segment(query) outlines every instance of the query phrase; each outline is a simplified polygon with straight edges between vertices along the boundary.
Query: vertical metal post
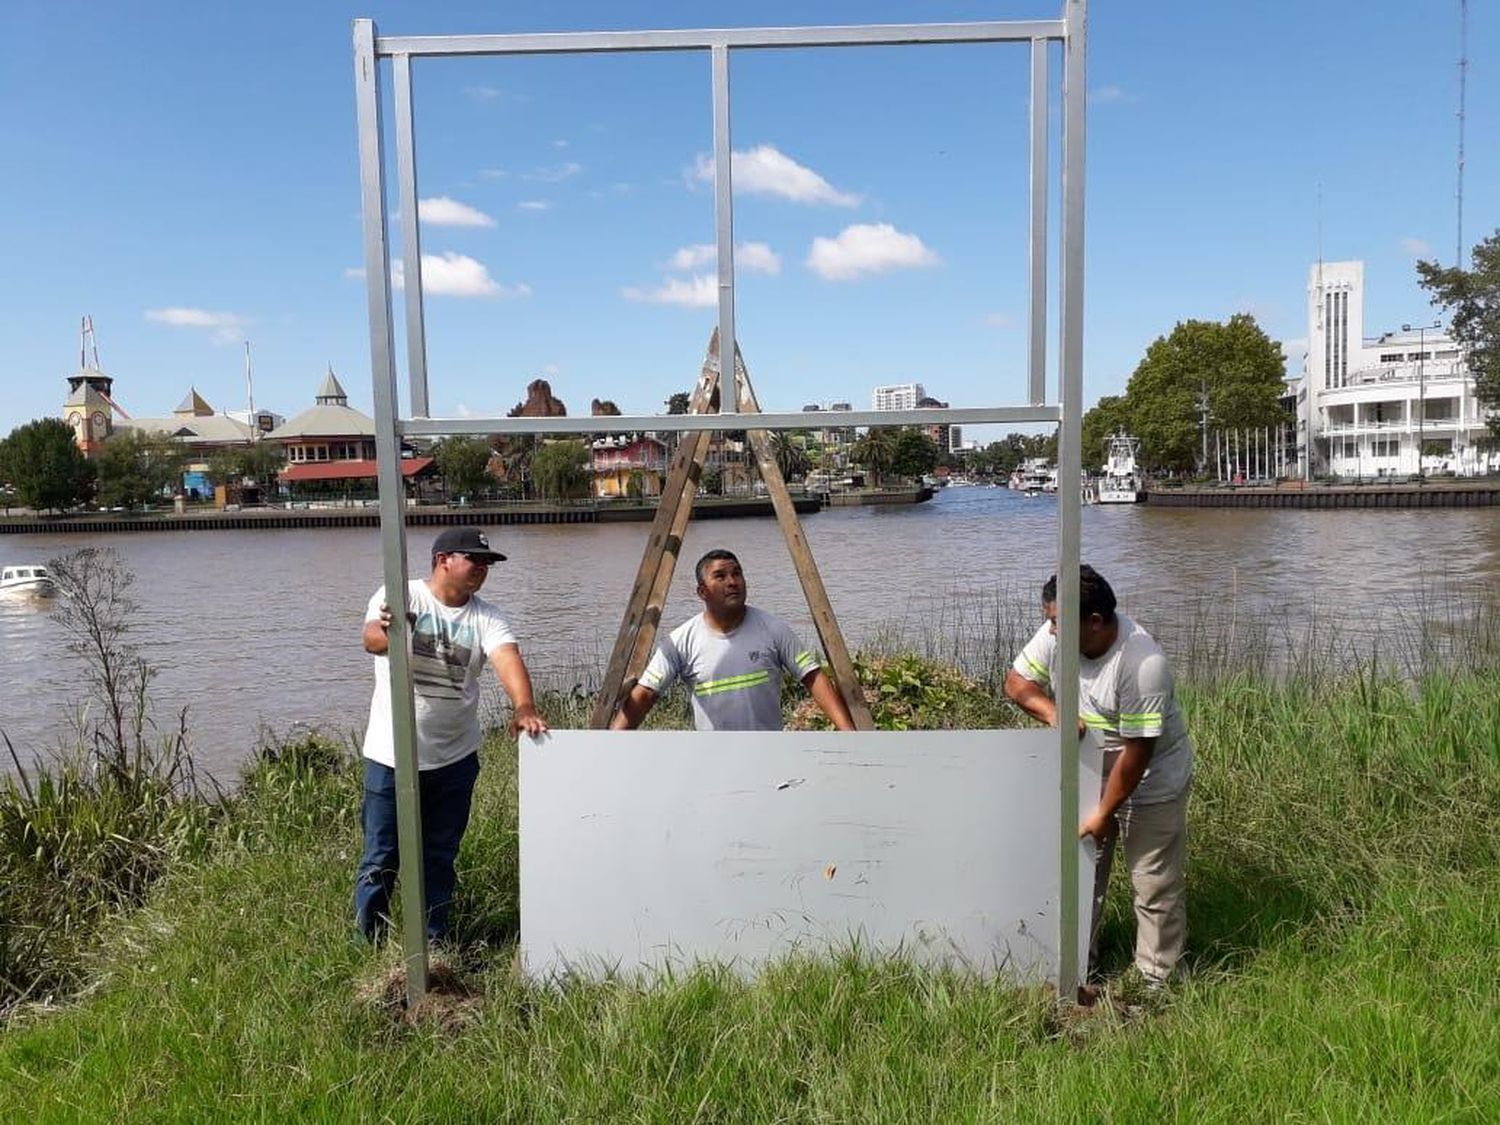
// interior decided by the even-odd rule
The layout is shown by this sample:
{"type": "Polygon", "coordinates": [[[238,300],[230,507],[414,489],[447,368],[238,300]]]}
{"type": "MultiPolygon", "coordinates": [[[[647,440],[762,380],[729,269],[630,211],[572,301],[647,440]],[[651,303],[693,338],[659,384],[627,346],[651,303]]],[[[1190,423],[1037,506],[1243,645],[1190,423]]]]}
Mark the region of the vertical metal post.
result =
{"type": "Polygon", "coordinates": [[[386,598],[392,614],[388,654],[395,762],[403,919],[403,948],[409,1003],[423,998],[427,988],[427,952],[413,687],[410,662],[410,632],[407,619],[406,550],[404,531],[404,494],[397,429],[398,406],[390,294],[379,76],[373,20],[359,19],[354,22],[354,50],[362,202],[383,557],[386,598]]]}
{"type": "Polygon", "coordinates": [[[1048,40],[1034,38],[1031,42],[1030,139],[1030,218],[1029,355],[1029,401],[1034,405],[1045,404],[1047,285],[1048,113],[1048,40]]]}
{"type": "Polygon", "coordinates": [[[738,389],[735,383],[733,361],[736,351],[734,287],[732,164],[730,119],[729,50],[726,44],[720,43],[711,47],[714,141],[719,347],[721,380],[720,413],[738,413],[738,389]]]}
{"type": "Polygon", "coordinates": [[[429,417],[421,263],[419,199],[417,189],[410,55],[401,54],[393,57],[394,96],[399,204],[402,227],[408,378],[411,412],[414,417],[429,417]]]}
{"type": "Polygon", "coordinates": [[[1059,384],[1061,412],[1059,447],[1058,640],[1058,678],[1055,684],[1061,776],[1058,843],[1061,872],[1058,996],[1071,1003],[1086,966],[1079,966],[1079,918],[1079,754],[1078,737],[1080,633],[1079,590],[1081,495],[1082,334],[1083,330],[1086,0],[1066,0],[1063,85],[1060,352],[1059,384]]]}

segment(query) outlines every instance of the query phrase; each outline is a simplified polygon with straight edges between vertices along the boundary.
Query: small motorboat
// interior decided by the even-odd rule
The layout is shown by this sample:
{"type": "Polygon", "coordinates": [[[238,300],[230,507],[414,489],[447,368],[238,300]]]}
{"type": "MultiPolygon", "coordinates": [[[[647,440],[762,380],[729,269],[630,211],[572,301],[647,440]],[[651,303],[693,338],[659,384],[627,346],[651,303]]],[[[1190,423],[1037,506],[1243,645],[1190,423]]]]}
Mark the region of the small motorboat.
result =
{"type": "Polygon", "coordinates": [[[0,597],[33,597],[48,598],[57,595],[57,584],[44,565],[36,564],[6,566],[0,569],[0,597]]]}

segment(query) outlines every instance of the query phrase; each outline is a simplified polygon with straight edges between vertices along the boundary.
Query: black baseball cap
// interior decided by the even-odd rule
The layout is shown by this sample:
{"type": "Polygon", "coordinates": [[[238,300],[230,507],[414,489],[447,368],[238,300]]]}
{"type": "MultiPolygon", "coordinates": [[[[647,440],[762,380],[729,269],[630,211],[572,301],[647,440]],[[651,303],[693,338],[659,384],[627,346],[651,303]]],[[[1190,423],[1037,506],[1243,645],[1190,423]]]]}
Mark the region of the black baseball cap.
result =
{"type": "Polygon", "coordinates": [[[489,563],[507,560],[505,555],[491,549],[486,535],[477,527],[447,528],[439,533],[432,545],[433,556],[440,554],[460,553],[470,556],[473,561],[489,563]]]}

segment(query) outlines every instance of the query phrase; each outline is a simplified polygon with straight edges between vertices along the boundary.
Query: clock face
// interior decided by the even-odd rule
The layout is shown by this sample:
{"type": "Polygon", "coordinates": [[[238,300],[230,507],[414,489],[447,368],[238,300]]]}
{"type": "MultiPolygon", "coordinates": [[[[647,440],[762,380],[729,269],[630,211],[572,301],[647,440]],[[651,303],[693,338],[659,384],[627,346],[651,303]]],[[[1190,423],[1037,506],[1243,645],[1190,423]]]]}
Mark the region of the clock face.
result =
{"type": "Polygon", "coordinates": [[[81,413],[75,411],[68,415],[68,424],[76,430],[81,430],[83,427],[83,417],[81,413]]]}
{"type": "Polygon", "coordinates": [[[95,431],[99,433],[103,433],[105,428],[105,417],[102,412],[94,412],[92,420],[95,431]]]}

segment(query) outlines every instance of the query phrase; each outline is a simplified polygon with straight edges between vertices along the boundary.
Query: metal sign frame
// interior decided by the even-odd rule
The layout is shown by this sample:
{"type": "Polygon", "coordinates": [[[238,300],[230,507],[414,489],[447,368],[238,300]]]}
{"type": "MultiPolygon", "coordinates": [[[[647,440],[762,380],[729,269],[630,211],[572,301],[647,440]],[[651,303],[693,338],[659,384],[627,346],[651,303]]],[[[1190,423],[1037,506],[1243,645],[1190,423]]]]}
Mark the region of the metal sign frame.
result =
{"type": "MultiPolygon", "coordinates": [[[[1077,750],[1081,447],[1086,0],[1064,0],[1059,19],[1031,21],[498,35],[381,36],[371,18],[354,20],[353,41],[365,261],[385,587],[392,611],[389,649],[403,911],[402,939],[410,1002],[426,994],[428,970],[420,822],[406,583],[405,497],[399,462],[401,438],[466,433],[595,433],[628,430],[689,431],[736,425],[715,415],[658,415],[564,418],[433,418],[429,410],[411,72],[412,58],[632,52],[708,52],[713,116],[719,337],[726,355],[736,348],[730,124],[730,53],[743,50],[1014,42],[1030,47],[1028,402],[1019,406],[842,413],[841,426],[1049,422],[1059,426],[1058,555],[1059,673],[1054,686],[1059,717],[1061,893],[1059,995],[1071,999],[1081,974],[1076,955],[1078,860],[1077,838],[1078,776],[1077,750]],[[1061,180],[1058,397],[1054,405],[1046,399],[1048,127],[1048,46],[1055,41],[1062,48],[1061,180]],[[381,92],[381,59],[390,59],[394,93],[398,209],[401,216],[410,419],[400,417],[394,336],[381,92]]],[[[757,414],[757,429],[784,430],[807,426],[801,411],[757,414]]],[[[735,395],[722,395],[720,414],[737,414],[735,395]]]]}

